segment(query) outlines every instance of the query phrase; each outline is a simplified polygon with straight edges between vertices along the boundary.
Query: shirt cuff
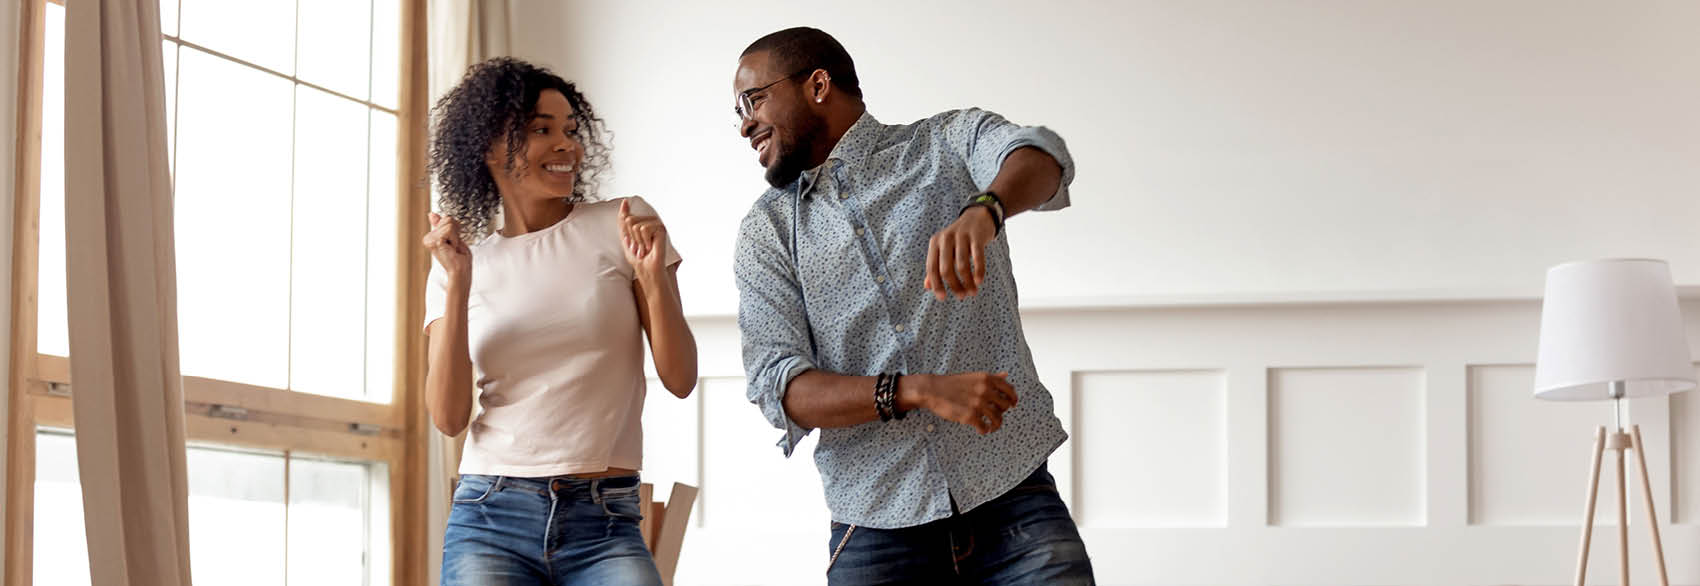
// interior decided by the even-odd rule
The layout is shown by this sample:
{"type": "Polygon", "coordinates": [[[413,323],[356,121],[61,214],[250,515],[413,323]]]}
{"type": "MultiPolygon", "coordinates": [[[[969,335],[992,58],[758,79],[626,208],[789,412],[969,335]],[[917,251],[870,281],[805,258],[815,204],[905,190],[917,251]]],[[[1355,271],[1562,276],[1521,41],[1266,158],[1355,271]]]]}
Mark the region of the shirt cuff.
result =
{"type": "Polygon", "coordinates": [[[1062,171],[1057,192],[1043,203],[1032,209],[1036,211],[1056,211],[1070,206],[1070,197],[1068,188],[1074,176],[1074,164],[1061,137],[1049,129],[1042,127],[1023,127],[1015,133],[999,155],[999,163],[1000,167],[1008,156],[1016,150],[1025,147],[1034,147],[1054,158],[1061,167],[1062,171]]]}
{"type": "Polygon", "coordinates": [[[775,423],[782,423],[785,433],[776,444],[782,451],[785,457],[789,458],[803,438],[808,435],[809,430],[798,426],[784,411],[784,398],[790,382],[797,376],[806,371],[816,367],[803,357],[794,357],[783,360],[774,370],[779,375],[775,377],[776,391],[772,394],[775,398],[774,408],[777,414],[772,418],[775,423]]]}

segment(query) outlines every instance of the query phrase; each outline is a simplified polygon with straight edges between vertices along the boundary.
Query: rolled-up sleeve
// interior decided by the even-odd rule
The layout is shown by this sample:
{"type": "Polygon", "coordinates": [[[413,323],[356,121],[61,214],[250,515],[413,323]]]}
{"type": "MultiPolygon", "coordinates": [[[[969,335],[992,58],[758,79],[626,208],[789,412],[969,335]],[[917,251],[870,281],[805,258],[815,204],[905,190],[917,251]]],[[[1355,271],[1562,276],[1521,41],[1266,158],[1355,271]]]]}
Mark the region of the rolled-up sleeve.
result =
{"type": "Polygon", "coordinates": [[[742,222],[736,246],[735,273],[740,296],[738,321],[742,339],[742,355],[748,384],[746,397],[760,409],[765,418],[785,434],[777,444],[788,458],[808,431],[792,421],[784,411],[783,398],[790,381],[804,371],[815,368],[802,292],[775,218],[759,204],[742,222]]]}
{"type": "Polygon", "coordinates": [[[1054,158],[1062,169],[1058,191],[1033,210],[1050,211],[1066,208],[1070,205],[1069,188],[1075,173],[1075,167],[1063,139],[1050,129],[1040,126],[1020,126],[995,113],[975,108],[942,113],[947,142],[964,156],[977,189],[987,189],[999,172],[1005,159],[1017,149],[1028,147],[1036,148],[1054,158]]]}

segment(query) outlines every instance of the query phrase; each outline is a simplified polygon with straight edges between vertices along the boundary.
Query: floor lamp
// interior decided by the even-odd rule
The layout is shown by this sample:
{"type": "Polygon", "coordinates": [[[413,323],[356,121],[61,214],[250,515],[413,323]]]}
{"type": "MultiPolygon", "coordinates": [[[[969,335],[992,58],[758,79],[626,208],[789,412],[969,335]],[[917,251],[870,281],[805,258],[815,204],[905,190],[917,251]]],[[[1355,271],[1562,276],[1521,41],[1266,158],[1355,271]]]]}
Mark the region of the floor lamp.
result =
{"type": "Polygon", "coordinates": [[[1641,259],[1612,259],[1567,263],[1548,270],[1543,306],[1534,394],[1539,399],[1564,401],[1611,400],[1614,406],[1614,429],[1608,433],[1604,426],[1596,428],[1575,582],[1576,586],[1584,586],[1595,512],[1602,452],[1608,450],[1615,452],[1620,585],[1629,585],[1627,494],[1625,490],[1626,449],[1633,452],[1661,586],[1668,586],[1661,540],[1646,468],[1645,448],[1637,425],[1623,426],[1622,404],[1625,399],[1663,395],[1694,389],[1697,380],[1669,267],[1664,261],[1641,259]]]}

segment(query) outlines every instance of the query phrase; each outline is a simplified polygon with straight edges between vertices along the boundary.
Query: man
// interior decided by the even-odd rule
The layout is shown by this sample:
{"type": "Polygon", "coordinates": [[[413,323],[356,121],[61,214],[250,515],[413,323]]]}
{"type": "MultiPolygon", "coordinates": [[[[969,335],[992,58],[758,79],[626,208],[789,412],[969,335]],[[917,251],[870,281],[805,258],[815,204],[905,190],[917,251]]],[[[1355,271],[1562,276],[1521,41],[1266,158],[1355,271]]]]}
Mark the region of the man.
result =
{"type": "Polygon", "coordinates": [[[814,28],[792,28],[757,39],[740,57],[734,87],[741,136],[749,139],[770,185],[740,225],[736,263],[748,397],[785,436],[778,443],[787,456],[810,429],[822,429],[815,456],[833,518],[828,575],[831,584],[1091,584],[1092,572],[1084,544],[1043,463],[1067,437],[1053,411],[1052,398],[1038,379],[1020,325],[1003,221],[1025,211],[1066,208],[1073,166],[1062,139],[1044,128],[1018,126],[982,109],[951,111],[905,126],[884,126],[867,113],[852,60],[837,40],[814,28]]]}

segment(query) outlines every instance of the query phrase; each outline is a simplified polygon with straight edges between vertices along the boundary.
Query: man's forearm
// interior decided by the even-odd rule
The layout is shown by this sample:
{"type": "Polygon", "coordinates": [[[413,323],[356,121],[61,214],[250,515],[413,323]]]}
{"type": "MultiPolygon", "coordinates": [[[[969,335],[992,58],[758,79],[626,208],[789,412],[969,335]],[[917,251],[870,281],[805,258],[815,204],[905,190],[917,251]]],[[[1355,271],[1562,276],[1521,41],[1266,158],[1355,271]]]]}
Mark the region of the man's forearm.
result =
{"type": "MultiPolygon", "coordinates": [[[[878,420],[879,416],[874,400],[875,376],[848,376],[811,368],[792,379],[783,398],[783,406],[786,414],[794,423],[806,429],[848,427],[878,420]]],[[[895,400],[896,410],[907,411],[919,408],[917,397],[918,383],[924,375],[910,375],[900,378],[895,400]]]]}
{"type": "MultiPolygon", "coordinates": [[[[1007,379],[1007,373],[971,372],[945,375],[918,374],[901,376],[898,381],[893,406],[898,413],[926,410],[942,419],[973,427],[982,434],[994,432],[1002,426],[1004,412],[1016,404],[1018,395],[1007,379]]],[[[797,425],[806,429],[848,427],[879,420],[873,392],[877,376],[846,376],[818,370],[808,370],[794,378],[787,388],[782,405],[788,418],[797,425]]]]}
{"type": "Polygon", "coordinates": [[[1020,148],[1010,153],[1005,159],[989,189],[997,194],[1003,205],[1006,218],[1031,209],[1048,201],[1060,189],[1063,169],[1056,159],[1038,148],[1029,146],[1020,148]]]}

